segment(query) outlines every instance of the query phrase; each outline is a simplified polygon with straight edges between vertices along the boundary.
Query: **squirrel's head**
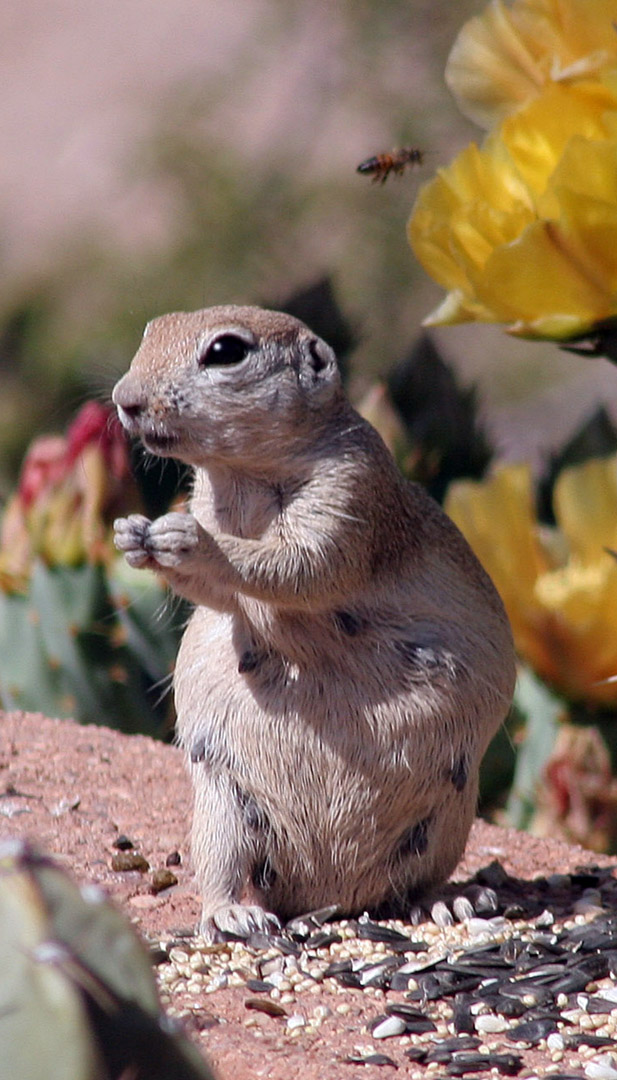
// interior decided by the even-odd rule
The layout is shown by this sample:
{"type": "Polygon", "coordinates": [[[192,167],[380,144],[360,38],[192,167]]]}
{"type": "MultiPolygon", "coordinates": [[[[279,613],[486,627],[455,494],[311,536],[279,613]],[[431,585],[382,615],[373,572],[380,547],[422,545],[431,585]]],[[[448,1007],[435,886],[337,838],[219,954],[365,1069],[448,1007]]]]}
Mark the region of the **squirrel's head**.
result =
{"type": "Polygon", "coordinates": [[[147,324],[141,344],[126,375],[114,386],[113,399],[124,427],[130,434],[139,436],[147,449],[158,455],[174,457],[199,467],[217,462],[268,468],[285,454],[300,453],[316,436],[333,404],[342,398],[341,380],[333,350],[300,321],[285,314],[254,307],[221,306],[194,312],[163,315],[147,324]]]}

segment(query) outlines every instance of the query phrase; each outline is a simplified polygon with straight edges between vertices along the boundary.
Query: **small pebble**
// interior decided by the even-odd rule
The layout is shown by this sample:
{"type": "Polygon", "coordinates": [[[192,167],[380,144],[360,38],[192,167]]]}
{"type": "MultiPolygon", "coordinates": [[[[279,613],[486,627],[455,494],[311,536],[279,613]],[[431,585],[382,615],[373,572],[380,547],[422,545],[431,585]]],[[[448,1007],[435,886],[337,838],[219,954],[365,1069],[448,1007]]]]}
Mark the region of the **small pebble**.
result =
{"type": "Polygon", "coordinates": [[[112,856],[111,865],[112,870],[119,872],[139,871],[141,873],[147,872],[150,868],[148,861],[140,853],[133,851],[120,851],[112,856]]]}
{"type": "Polygon", "coordinates": [[[177,884],[179,879],[176,876],[168,867],[156,869],[152,874],[150,885],[152,892],[156,894],[177,884]]]}
{"type": "Polygon", "coordinates": [[[304,1027],[306,1025],[306,1021],[304,1017],[300,1014],[292,1014],[288,1019],[286,1024],[287,1028],[291,1030],[304,1027]]]}
{"type": "Polygon", "coordinates": [[[113,843],[113,847],[119,850],[123,851],[132,849],[134,846],[133,842],[125,835],[121,833],[116,839],[113,843]]]}

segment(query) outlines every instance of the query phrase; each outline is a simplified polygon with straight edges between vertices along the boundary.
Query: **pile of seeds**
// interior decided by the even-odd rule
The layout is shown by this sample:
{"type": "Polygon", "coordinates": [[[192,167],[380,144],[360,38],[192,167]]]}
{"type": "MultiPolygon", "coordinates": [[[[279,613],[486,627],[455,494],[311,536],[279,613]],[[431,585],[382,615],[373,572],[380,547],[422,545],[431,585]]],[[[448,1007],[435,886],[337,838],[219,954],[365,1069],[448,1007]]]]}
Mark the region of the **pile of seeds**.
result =
{"type": "Polygon", "coordinates": [[[405,1063],[409,1074],[471,1078],[492,1070],[493,1075],[550,1075],[553,1080],[617,1080],[617,883],[608,869],[585,869],[574,875],[557,875],[531,883],[519,883],[493,867],[491,876],[500,876],[499,897],[504,913],[441,928],[429,922],[415,927],[397,920],[334,920],[334,908],[312,913],[289,923],[283,933],[209,946],[196,937],[182,935],[157,943],[156,955],[162,998],[171,1014],[189,1018],[204,1008],[204,997],[233,986],[245,989],[246,1024],[259,1037],[259,1012],[275,1018],[289,1039],[317,1035],[322,1024],[349,1016],[351,999],[373,1006],[358,1025],[358,1043],[342,1060],[358,1065],[399,1065],[405,1063]],[[540,1049],[544,1068],[529,1070],[527,1051],[540,1049]]]}

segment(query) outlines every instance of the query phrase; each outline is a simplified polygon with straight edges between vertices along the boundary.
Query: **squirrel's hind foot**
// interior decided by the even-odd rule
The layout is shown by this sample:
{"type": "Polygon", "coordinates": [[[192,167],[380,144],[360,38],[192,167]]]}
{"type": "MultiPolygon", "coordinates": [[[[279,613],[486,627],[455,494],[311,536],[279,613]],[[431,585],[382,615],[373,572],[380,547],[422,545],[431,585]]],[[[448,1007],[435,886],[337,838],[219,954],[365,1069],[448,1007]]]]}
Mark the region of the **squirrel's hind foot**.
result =
{"type": "Polygon", "coordinates": [[[268,935],[280,931],[281,927],[279,919],[273,914],[256,905],[232,904],[219,908],[201,921],[199,931],[209,944],[217,943],[232,939],[238,939],[243,940],[255,933],[262,933],[268,935]]]}

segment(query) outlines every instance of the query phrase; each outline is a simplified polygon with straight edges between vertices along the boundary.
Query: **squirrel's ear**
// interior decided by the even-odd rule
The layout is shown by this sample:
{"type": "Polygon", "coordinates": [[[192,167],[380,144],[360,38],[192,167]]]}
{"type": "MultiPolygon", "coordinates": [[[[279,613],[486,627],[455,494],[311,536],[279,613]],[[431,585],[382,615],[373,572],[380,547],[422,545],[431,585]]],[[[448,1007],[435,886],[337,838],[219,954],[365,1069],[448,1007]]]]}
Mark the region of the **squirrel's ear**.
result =
{"type": "Polygon", "coordinates": [[[332,349],[322,340],[316,337],[309,337],[302,343],[303,359],[299,372],[301,384],[313,393],[324,394],[340,385],[340,375],[335,355],[332,349]]]}

